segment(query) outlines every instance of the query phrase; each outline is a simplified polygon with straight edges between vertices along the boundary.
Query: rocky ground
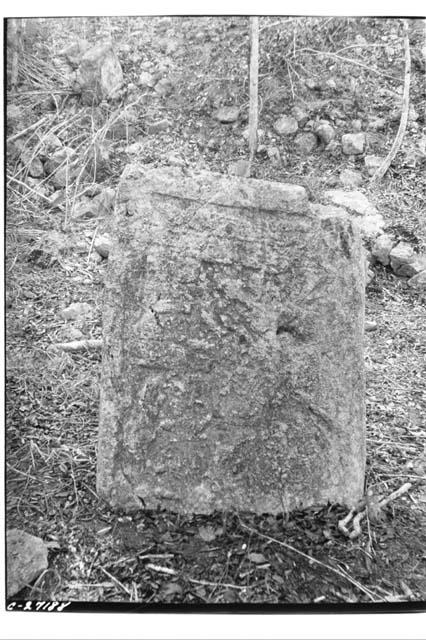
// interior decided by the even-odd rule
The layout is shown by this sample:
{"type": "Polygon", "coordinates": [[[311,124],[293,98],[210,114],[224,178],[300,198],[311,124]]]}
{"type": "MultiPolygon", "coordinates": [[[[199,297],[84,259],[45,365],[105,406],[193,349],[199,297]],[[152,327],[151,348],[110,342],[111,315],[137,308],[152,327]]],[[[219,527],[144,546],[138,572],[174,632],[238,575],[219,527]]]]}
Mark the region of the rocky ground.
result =
{"type": "Polygon", "coordinates": [[[239,175],[248,157],[248,20],[244,18],[173,18],[64,19],[28,22],[19,54],[18,79],[7,95],[6,341],[7,357],[7,528],[21,529],[43,540],[48,555],[39,550],[39,570],[13,589],[20,599],[193,604],[254,603],[303,604],[420,602],[426,587],[425,552],[425,307],[424,254],[426,250],[425,200],[424,29],[420,21],[409,21],[412,78],[407,132],[391,169],[379,183],[370,178],[393,144],[400,121],[404,63],[402,23],[397,19],[265,18],[260,20],[259,145],[251,176],[305,185],[313,205],[324,203],[325,192],[358,191],[381,218],[378,230],[365,237],[370,262],[366,301],[367,438],[368,452],[366,495],[359,531],[347,522],[349,537],[339,523],[348,513],[339,504],[296,512],[280,518],[239,513],[186,518],[165,512],[140,513],[135,517],[112,513],[97,497],[95,485],[102,290],[109,250],[108,219],[120,175],[128,162],[210,170],[239,175]],[[81,72],[82,58],[89,48],[110,39],[121,69],[113,55],[108,68],[111,81],[121,77],[113,94],[94,106],[81,72]]]}

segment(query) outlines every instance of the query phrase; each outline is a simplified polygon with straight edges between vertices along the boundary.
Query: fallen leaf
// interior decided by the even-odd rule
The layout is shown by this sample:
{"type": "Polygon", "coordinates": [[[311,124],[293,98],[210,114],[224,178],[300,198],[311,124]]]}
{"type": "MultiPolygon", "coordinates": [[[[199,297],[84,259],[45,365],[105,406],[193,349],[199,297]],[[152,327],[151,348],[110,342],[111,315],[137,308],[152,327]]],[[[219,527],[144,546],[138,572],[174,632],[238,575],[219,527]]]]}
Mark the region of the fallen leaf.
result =
{"type": "Polygon", "coordinates": [[[200,538],[206,542],[211,542],[215,540],[217,536],[223,534],[223,529],[219,528],[214,529],[213,527],[209,526],[201,526],[198,531],[200,538]]]}

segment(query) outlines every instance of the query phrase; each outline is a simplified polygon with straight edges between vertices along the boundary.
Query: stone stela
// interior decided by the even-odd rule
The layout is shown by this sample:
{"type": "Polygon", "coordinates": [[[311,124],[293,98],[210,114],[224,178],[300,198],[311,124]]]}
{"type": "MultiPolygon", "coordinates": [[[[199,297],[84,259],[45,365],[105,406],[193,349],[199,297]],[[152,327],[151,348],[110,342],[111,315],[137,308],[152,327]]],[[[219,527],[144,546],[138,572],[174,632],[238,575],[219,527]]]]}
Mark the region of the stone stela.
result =
{"type": "Polygon", "coordinates": [[[303,187],[283,183],[233,177],[206,172],[191,175],[180,168],[149,169],[130,165],[122,176],[112,226],[113,243],[104,299],[104,339],[101,389],[97,489],[112,507],[126,510],[162,507],[180,513],[206,513],[223,510],[281,513],[297,507],[334,502],[354,506],[363,493],[365,458],[365,392],[363,346],[364,304],[364,258],[359,232],[349,216],[334,207],[322,207],[320,214],[311,207],[303,187]]]}

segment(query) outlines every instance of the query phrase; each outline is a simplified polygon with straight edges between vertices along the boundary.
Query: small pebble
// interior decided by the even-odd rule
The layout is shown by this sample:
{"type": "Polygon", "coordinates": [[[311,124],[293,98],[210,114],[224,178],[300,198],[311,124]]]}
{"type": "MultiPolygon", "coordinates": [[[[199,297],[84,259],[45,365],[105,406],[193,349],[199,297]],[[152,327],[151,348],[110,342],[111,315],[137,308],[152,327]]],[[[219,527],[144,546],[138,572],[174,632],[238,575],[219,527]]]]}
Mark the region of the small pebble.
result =
{"type": "Polygon", "coordinates": [[[378,327],[376,322],[374,321],[365,321],[364,326],[365,333],[366,332],[376,331],[378,327]]]}

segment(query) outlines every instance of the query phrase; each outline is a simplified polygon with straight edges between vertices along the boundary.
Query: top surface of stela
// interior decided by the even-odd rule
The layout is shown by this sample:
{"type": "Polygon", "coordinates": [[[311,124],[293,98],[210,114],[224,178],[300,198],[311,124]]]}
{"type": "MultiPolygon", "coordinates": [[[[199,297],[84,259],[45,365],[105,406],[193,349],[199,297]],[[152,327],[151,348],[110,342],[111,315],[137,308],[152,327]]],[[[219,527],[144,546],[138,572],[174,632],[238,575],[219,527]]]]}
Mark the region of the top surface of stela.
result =
{"type": "Polygon", "coordinates": [[[105,294],[98,475],[98,490],[112,505],[127,509],[165,507],[174,511],[208,513],[214,510],[234,509],[276,513],[293,507],[333,501],[354,504],[362,494],[364,467],[364,367],[363,358],[364,276],[361,243],[349,217],[338,213],[317,217],[312,213],[304,187],[204,173],[191,175],[179,169],[142,169],[130,166],[120,184],[114,222],[115,245],[111,255],[105,294]]]}

